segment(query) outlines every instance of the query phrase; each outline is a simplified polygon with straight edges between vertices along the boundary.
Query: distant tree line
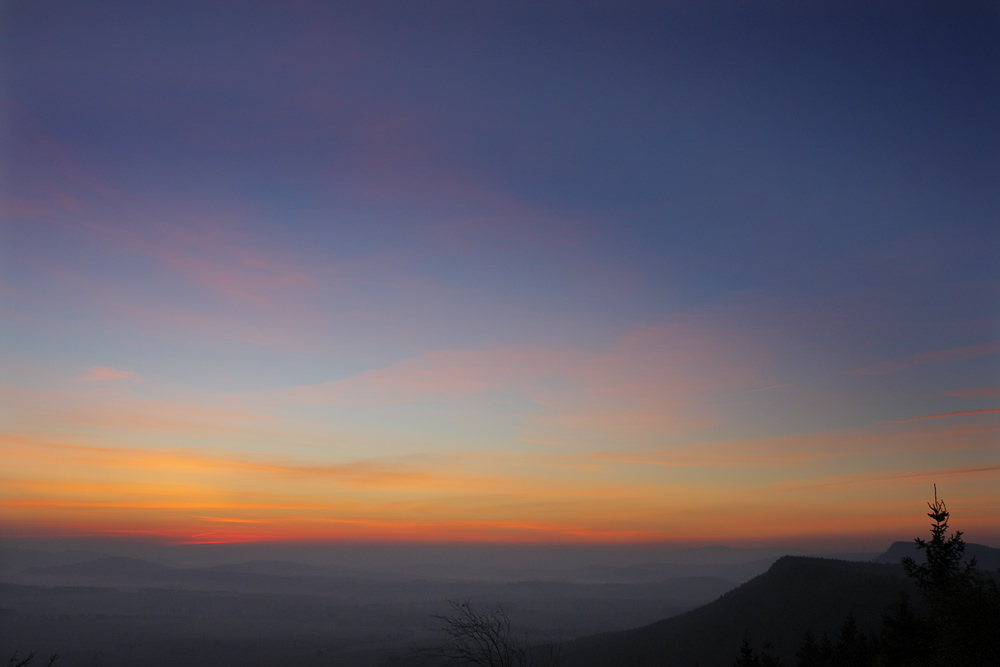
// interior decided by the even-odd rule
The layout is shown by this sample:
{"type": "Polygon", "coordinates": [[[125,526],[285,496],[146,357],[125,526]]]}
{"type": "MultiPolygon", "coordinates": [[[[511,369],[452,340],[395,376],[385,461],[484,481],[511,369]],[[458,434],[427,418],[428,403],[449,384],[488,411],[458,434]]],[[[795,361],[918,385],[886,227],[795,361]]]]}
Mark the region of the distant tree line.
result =
{"type": "MultiPolygon", "coordinates": [[[[925,562],[919,563],[909,556],[901,560],[906,572],[915,582],[925,603],[924,610],[915,610],[905,593],[884,613],[879,633],[868,633],[860,629],[851,614],[845,620],[835,641],[824,633],[818,641],[812,632],[807,631],[796,653],[796,667],[1000,667],[1000,592],[995,579],[979,568],[974,557],[962,566],[965,544],[960,530],[947,537],[949,514],[945,502],[938,499],[935,485],[935,499],[928,514],[933,520],[930,541],[915,538],[916,546],[925,553],[925,562]]],[[[785,667],[772,646],[765,641],[758,651],[745,637],[733,667],[785,667]]]]}

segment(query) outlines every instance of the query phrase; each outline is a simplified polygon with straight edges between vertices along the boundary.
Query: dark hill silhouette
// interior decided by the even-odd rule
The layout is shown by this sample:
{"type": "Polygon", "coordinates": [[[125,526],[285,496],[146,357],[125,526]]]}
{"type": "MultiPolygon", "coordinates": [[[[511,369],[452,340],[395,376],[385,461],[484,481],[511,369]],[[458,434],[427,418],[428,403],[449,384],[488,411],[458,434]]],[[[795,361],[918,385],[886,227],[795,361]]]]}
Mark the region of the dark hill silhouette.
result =
{"type": "Polygon", "coordinates": [[[654,582],[685,577],[717,577],[727,579],[735,584],[744,582],[766,571],[778,557],[777,556],[757,560],[718,564],[678,563],[643,563],[625,566],[591,565],[569,571],[562,571],[561,575],[572,581],[602,583],[635,583],[654,582]]]}
{"type": "MultiPolygon", "coordinates": [[[[903,557],[909,556],[919,563],[925,562],[925,554],[922,550],[918,549],[913,541],[904,542],[900,541],[892,544],[886,552],[874,558],[871,562],[880,563],[889,563],[898,564],[903,557]]],[[[971,543],[966,543],[963,562],[967,562],[970,558],[975,557],[978,565],[981,569],[993,571],[1000,568],[1000,549],[994,548],[979,544],[971,543]]]]}
{"type": "MultiPolygon", "coordinates": [[[[241,563],[227,564],[212,566],[204,569],[210,571],[273,575],[286,577],[297,576],[325,576],[333,574],[342,574],[346,572],[329,567],[315,566],[291,561],[275,560],[258,560],[241,563]]],[[[347,570],[346,574],[353,574],[347,570]]]]}
{"type": "Polygon", "coordinates": [[[848,614],[853,614],[860,628],[876,631],[887,608],[905,590],[914,602],[920,597],[900,565],[869,563],[787,556],[780,559],[765,573],[729,592],[710,604],[677,616],[637,629],[585,637],[563,645],[561,662],[576,667],[650,666],[663,667],[689,667],[697,663],[704,667],[730,667],[745,635],[757,644],[769,639],[787,664],[794,664],[794,653],[807,629],[820,636],[824,631],[834,637],[848,614]]]}
{"type": "Polygon", "coordinates": [[[173,568],[139,559],[124,557],[105,557],[93,560],[43,568],[28,568],[21,574],[34,575],[43,573],[54,576],[95,576],[99,577],[110,576],[159,576],[172,571],[173,568]]]}
{"type": "Polygon", "coordinates": [[[80,550],[68,550],[55,553],[36,549],[0,547],[0,576],[5,576],[29,568],[41,568],[65,565],[79,562],[90,561],[106,557],[107,554],[92,551],[80,550]]]}
{"type": "Polygon", "coordinates": [[[322,569],[293,563],[266,562],[204,568],[177,568],[138,559],[121,557],[106,557],[89,561],[50,567],[24,569],[6,578],[13,583],[48,586],[101,586],[133,588],[159,588],[201,590],[214,590],[311,593],[325,586],[352,584],[356,586],[361,583],[343,575],[324,575],[322,569]],[[277,574],[280,570],[290,574],[277,574]]]}

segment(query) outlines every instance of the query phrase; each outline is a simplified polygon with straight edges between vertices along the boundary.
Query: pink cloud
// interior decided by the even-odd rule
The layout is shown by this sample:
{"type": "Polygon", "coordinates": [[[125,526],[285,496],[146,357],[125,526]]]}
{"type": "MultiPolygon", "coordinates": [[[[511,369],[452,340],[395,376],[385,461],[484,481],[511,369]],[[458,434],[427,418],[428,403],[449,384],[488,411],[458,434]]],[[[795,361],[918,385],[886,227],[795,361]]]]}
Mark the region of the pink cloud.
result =
{"type": "Polygon", "coordinates": [[[134,372],[115,369],[110,367],[93,366],[86,375],[76,378],[77,382],[101,382],[117,380],[130,380],[139,381],[139,376],[134,372]]]}
{"type": "Polygon", "coordinates": [[[966,416],[994,413],[1000,413],[1000,408],[991,409],[968,411],[961,411],[921,416],[909,418],[901,420],[878,422],[876,423],[900,423],[932,419],[966,416]]]}
{"type": "Polygon", "coordinates": [[[715,420],[703,414],[698,406],[711,392],[729,393],[758,383],[758,372],[768,358],[763,347],[738,335],[692,324],[668,324],[631,331],[615,345],[601,349],[570,348],[443,350],[431,352],[382,368],[339,380],[281,390],[272,397],[280,402],[300,402],[312,405],[362,405],[377,406],[470,398],[498,391],[519,395],[538,408],[525,417],[526,437],[533,440],[563,442],[612,438],[627,434],[627,438],[646,438],[670,430],[702,427],[715,420]]]}
{"type": "MultiPolygon", "coordinates": [[[[969,425],[955,426],[947,422],[917,425],[908,423],[939,417],[959,416],[972,413],[953,413],[828,431],[796,433],[792,435],[743,438],[731,440],[706,440],[683,446],[663,445],[595,451],[587,455],[593,461],[610,464],[688,468],[777,468],[789,467],[804,471],[824,471],[836,460],[842,460],[841,466],[859,466],[859,461],[872,460],[884,461],[901,457],[907,466],[924,459],[914,458],[917,454],[939,453],[946,452],[951,458],[960,453],[993,452],[999,428],[993,425],[969,425]],[[941,443],[949,443],[943,451],[941,443]]],[[[1000,412],[1000,409],[982,412],[1000,412]]]]}
{"type": "Polygon", "coordinates": [[[973,388],[957,390],[942,393],[943,395],[961,398],[996,398],[1000,397],[1000,387],[983,387],[981,388],[973,388]]]}
{"type": "Polygon", "coordinates": [[[763,347],[742,335],[720,332],[699,324],[683,323],[668,323],[632,331],[614,348],[569,369],[571,376],[580,379],[597,394],[606,399],[619,398],[633,404],[654,405],[716,390],[742,387],[754,380],[757,372],[766,364],[768,354],[763,347]]]}
{"type": "Polygon", "coordinates": [[[0,198],[0,215],[16,219],[25,220],[36,220],[42,218],[51,214],[51,209],[32,201],[24,199],[6,198],[0,198]]]}
{"type": "Polygon", "coordinates": [[[753,393],[761,391],[767,391],[775,389],[791,387],[795,386],[795,384],[778,384],[749,390],[741,393],[753,393]]]}
{"type": "Polygon", "coordinates": [[[1000,341],[996,342],[966,346],[944,350],[922,353],[884,362],[874,364],[847,372],[847,374],[858,375],[880,375],[925,365],[965,360],[993,354],[1000,352],[1000,341]]]}
{"type": "Polygon", "coordinates": [[[130,251],[155,257],[181,277],[206,287],[227,297],[259,305],[266,305],[275,293],[316,287],[315,279],[301,271],[301,257],[280,257],[276,250],[260,251],[247,246],[256,239],[239,230],[237,220],[241,214],[235,210],[219,210],[208,216],[179,212],[175,216],[190,224],[173,224],[154,236],[136,232],[130,229],[106,228],[101,231],[112,237],[117,246],[130,251]]]}
{"type": "Polygon", "coordinates": [[[261,299],[265,294],[314,287],[316,281],[305,274],[265,262],[261,256],[248,252],[231,252],[232,263],[201,258],[182,252],[158,253],[159,259],[176,268],[181,275],[228,297],[261,305],[267,302],[261,299]]]}
{"type": "Polygon", "coordinates": [[[98,165],[77,153],[69,145],[58,138],[41,122],[25,109],[15,106],[13,110],[19,130],[18,137],[12,151],[20,157],[24,174],[34,176],[36,187],[35,197],[50,200],[49,204],[59,204],[50,208],[65,208],[72,211],[75,207],[66,206],[67,201],[79,201],[74,197],[68,196],[67,191],[86,198],[96,197],[104,200],[121,199],[121,193],[119,189],[110,185],[98,165]]]}
{"type": "Polygon", "coordinates": [[[566,362],[566,353],[543,351],[492,350],[443,350],[429,352],[384,368],[365,372],[350,378],[290,389],[283,395],[313,404],[349,404],[392,403],[426,400],[443,397],[456,397],[479,393],[503,387],[518,387],[529,381],[534,374],[552,372],[566,362]]]}
{"type": "Polygon", "coordinates": [[[924,478],[938,478],[943,476],[970,475],[985,473],[1000,472],[1000,467],[995,466],[961,469],[948,469],[942,470],[938,469],[916,473],[884,478],[889,481],[924,478]]]}
{"type": "Polygon", "coordinates": [[[633,331],[620,344],[605,350],[589,350],[577,348],[520,350],[514,349],[443,350],[426,353],[381,369],[365,372],[353,377],[289,390],[287,394],[314,403],[386,403],[423,400],[441,396],[456,397],[498,389],[519,390],[532,400],[553,408],[576,406],[596,400],[646,407],[681,401],[686,397],[720,388],[739,386],[752,379],[766,357],[752,344],[694,326],[673,324],[633,331]]]}
{"type": "Polygon", "coordinates": [[[61,192],[55,194],[54,198],[61,207],[67,211],[77,216],[83,216],[87,214],[88,210],[88,206],[78,198],[61,192]]]}

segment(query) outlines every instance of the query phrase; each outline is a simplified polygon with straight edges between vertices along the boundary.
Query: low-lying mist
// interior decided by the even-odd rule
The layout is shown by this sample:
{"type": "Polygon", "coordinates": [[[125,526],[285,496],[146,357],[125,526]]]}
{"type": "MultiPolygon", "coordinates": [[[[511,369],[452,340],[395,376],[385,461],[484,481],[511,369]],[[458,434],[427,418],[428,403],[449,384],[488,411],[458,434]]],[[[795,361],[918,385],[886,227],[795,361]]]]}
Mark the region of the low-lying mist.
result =
{"type": "MultiPolygon", "coordinates": [[[[447,612],[449,599],[484,605],[500,604],[509,610],[519,632],[541,639],[562,640],[651,623],[710,602],[737,585],[765,571],[779,556],[802,550],[711,547],[683,549],[654,546],[565,546],[460,544],[194,545],[159,545],[137,542],[6,542],[0,551],[0,614],[3,618],[0,647],[7,655],[17,652],[60,653],[60,664],[135,665],[256,665],[298,664],[379,665],[434,640],[439,624],[432,616],[447,612]]],[[[876,554],[840,554],[849,558],[866,559],[876,554]]]]}

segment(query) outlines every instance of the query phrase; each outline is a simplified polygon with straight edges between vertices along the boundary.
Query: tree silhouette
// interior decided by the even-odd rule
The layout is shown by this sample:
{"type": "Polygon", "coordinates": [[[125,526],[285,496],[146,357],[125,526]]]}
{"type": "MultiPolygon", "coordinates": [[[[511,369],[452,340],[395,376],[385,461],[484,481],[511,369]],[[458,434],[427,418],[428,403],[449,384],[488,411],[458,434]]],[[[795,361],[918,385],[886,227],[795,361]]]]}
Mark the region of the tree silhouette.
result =
{"type": "Polygon", "coordinates": [[[732,667],[760,667],[761,663],[759,658],[753,649],[748,636],[745,635],[739,650],[739,655],[732,667]]]}
{"type": "Polygon", "coordinates": [[[820,661],[820,647],[811,631],[806,630],[801,643],[795,654],[798,667],[818,667],[822,664],[820,661]]]}
{"type": "MultiPolygon", "coordinates": [[[[7,667],[28,667],[38,652],[32,652],[24,658],[20,659],[17,658],[18,651],[15,651],[7,663],[7,667]]],[[[50,658],[47,667],[53,667],[58,659],[58,654],[53,654],[50,658]]]]}
{"type": "Polygon", "coordinates": [[[526,636],[522,637],[513,633],[509,616],[505,608],[498,604],[493,607],[474,608],[468,601],[449,601],[452,613],[433,616],[443,622],[442,632],[445,639],[437,645],[417,651],[427,659],[436,659],[443,665],[474,665],[478,667],[551,667],[557,661],[552,642],[537,646],[529,644],[526,636]]]}
{"type": "Polygon", "coordinates": [[[927,562],[918,563],[911,557],[902,558],[902,563],[908,575],[913,578],[930,609],[930,616],[923,621],[928,665],[1000,666],[1000,596],[995,579],[980,569],[973,557],[962,567],[961,563],[966,547],[959,530],[946,538],[950,514],[944,501],[938,499],[935,485],[935,497],[928,514],[933,520],[930,542],[917,537],[914,542],[924,553],[927,562]]]}
{"type": "Polygon", "coordinates": [[[769,641],[765,640],[762,645],[759,655],[759,659],[761,667],[782,667],[782,663],[780,658],[772,653],[774,646],[769,641]]]}
{"type": "MultiPolygon", "coordinates": [[[[946,594],[954,588],[956,579],[960,576],[960,564],[966,547],[960,530],[946,538],[950,514],[943,499],[939,501],[935,483],[934,488],[934,503],[927,503],[931,511],[927,514],[935,521],[931,528],[932,537],[929,542],[917,537],[915,541],[917,548],[924,551],[926,563],[918,563],[911,557],[903,557],[902,563],[908,575],[913,578],[920,591],[933,603],[942,601],[946,594]]],[[[974,557],[966,568],[977,569],[974,557]]]]}
{"type": "Polygon", "coordinates": [[[732,667],[782,667],[782,663],[779,657],[771,653],[774,648],[770,641],[765,640],[759,652],[754,650],[747,635],[745,635],[740,647],[738,657],[732,667]]]}
{"type": "MultiPolygon", "coordinates": [[[[927,502],[932,522],[930,540],[915,538],[915,545],[924,553],[925,561],[920,563],[909,557],[901,559],[904,570],[915,581],[926,605],[914,610],[904,592],[883,616],[881,633],[874,637],[859,627],[850,613],[841,628],[835,643],[824,633],[819,643],[811,632],[807,631],[796,653],[797,667],[1000,667],[1000,592],[995,578],[978,567],[975,558],[962,562],[966,547],[961,530],[948,535],[949,512],[944,500],[938,498],[935,484],[933,502],[927,502]]],[[[734,667],[763,667],[768,651],[755,652],[745,637],[734,667]]]]}
{"type": "Polygon", "coordinates": [[[906,665],[910,667],[920,667],[930,664],[930,657],[935,648],[931,641],[932,634],[924,618],[915,613],[905,592],[901,592],[897,601],[889,607],[888,611],[883,615],[879,649],[880,665],[892,666],[899,665],[906,665]]]}

